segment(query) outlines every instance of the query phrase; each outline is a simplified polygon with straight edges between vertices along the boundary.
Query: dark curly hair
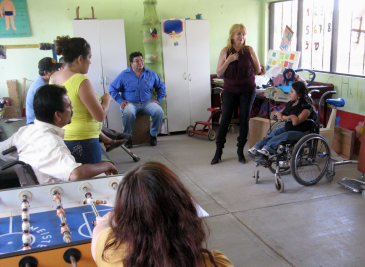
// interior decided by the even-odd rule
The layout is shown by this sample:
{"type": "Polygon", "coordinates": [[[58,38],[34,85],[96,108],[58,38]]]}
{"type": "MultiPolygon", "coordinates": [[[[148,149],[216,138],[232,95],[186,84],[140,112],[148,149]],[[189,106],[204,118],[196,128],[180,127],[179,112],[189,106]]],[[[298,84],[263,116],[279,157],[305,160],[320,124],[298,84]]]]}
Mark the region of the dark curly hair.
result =
{"type": "Polygon", "coordinates": [[[110,249],[117,249],[123,244],[127,246],[126,256],[122,259],[124,266],[129,267],[133,266],[156,267],[173,266],[180,267],[187,266],[191,267],[200,266],[204,263],[204,254],[208,255],[212,263],[217,267],[216,263],[211,252],[202,246],[206,239],[206,235],[203,220],[199,217],[191,195],[173,171],[163,164],[158,162],[148,162],[126,173],[119,186],[116,196],[114,212],[110,219],[112,231],[108,237],[103,252],[103,260],[107,261],[105,252],[110,249]]]}
{"type": "Polygon", "coordinates": [[[54,42],[56,45],[56,54],[58,55],[62,55],[64,59],[65,63],[71,63],[81,55],[83,58],[87,58],[87,57],[90,52],[90,46],[88,42],[83,38],[79,37],[71,38],[67,35],[68,36],[57,36],[56,40],[54,42]]]}

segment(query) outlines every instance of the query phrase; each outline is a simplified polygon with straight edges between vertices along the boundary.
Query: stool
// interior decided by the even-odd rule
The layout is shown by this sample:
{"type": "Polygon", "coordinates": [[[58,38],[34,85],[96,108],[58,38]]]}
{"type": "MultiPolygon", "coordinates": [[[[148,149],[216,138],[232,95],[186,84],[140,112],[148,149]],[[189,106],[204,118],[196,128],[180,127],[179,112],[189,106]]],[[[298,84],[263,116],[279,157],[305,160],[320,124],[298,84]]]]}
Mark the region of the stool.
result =
{"type": "Polygon", "coordinates": [[[141,113],[137,113],[135,122],[134,123],[132,127],[132,141],[133,145],[149,143],[150,139],[149,135],[150,129],[150,116],[141,113]]]}

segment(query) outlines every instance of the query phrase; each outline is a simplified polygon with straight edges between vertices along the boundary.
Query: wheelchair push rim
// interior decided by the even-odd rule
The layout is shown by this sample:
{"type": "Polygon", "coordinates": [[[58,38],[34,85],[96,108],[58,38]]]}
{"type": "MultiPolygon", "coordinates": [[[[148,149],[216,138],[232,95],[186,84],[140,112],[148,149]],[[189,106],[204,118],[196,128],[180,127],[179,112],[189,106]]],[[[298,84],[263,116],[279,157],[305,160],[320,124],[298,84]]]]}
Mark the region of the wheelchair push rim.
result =
{"type": "Polygon", "coordinates": [[[295,146],[293,151],[290,165],[294,179],[300,184],[307,186],[315,184],[319,182],[327,172],[330,164],[330,149],[327,142],[321,135],[317,134],[308,134],[301,139],[295,146]]]}

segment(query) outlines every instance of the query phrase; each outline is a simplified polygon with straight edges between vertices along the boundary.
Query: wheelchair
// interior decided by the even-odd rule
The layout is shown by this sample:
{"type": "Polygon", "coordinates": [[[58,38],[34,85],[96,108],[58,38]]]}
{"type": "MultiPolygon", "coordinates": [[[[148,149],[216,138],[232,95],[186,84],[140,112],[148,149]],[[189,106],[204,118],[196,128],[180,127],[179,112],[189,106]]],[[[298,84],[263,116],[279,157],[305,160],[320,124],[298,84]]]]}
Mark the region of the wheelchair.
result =
{"type": "MultiPolygon", "coordinates": [[[[1,170],[5,170],[9,168],[14,166],[14,170],[16,173],[18,177],[19,181],[21,187],[37,185],[39,184],[38,180],[31,166],[30,165],[18,160],[17,161],[11,162],[1,167],[0,168],[1,170]]],[[[9,153],[17,151],[17,148],[14,146],[6,150],[2,151],[2,154],[5,155],[9,154],[9,153]]]]}
{"type": "MultiPolygon", "coordinates": [[[[256,166],[253,177],[257,185],[259,177],[258,165],[268,168],[275,176],[275,187],[280,193],[284,191],[284,183],[281,176],[291,173],[295,180],[301,185],[308,186],[316,184],[325,176],[327,181],[331,182],[334,176],[328,175],[331,158],[331,152],[329,143],[320,133],[320,117],[318,113],[316,121],[312,119],[306,119],[311,122],[311,131],[298,141],[289,141],[281,142],[278,147],[275,155],[269,157],[261,156],[255,159],[256,163],[256,166]]],[[[344,106],[345,102],[342,98],[337,99],[327,99],[326,102],[334,106],[333,112],[335,112],[336,108],[344,106]]],[[[268,134],[272,131],[285,125],[285,122],[275,122],[269,130],[268,134]]],[[[335,94],[337,91],[330,91],[323,94],[319,102],[319,108],[325,95],[330,94],[335,94]]],[[[319,90],[311,90],[312,93],[317,91],[319,90]]]]}

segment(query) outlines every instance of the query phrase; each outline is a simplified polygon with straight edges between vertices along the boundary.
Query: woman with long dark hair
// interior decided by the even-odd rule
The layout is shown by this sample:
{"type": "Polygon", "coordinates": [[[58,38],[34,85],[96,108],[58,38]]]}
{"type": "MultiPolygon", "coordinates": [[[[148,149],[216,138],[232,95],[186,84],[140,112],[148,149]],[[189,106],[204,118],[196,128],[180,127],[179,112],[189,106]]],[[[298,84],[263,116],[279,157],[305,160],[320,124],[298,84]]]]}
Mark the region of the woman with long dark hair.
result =
{"type": "Polygon", "coordinates": [[[268,157],[275,154],[280,143],[284,141],[299,141],[311,127],[311,122],[306,120],[313,117],[315,113],[312,101],[308,94],[308,89],[305,83],[297,81],[292,84],[291,90],[289,93],[290,100],[282,111],[271,112],[271,118],[280,121],[285,121],[285,125],[282,127],[274,130],[266,137],[262,140],[256,143],[253,147],[248,150],[250,157],[254,158],[261,155],[268,157]]]}
{"type": "Polygon", "coordinates": [[[203,220],[199,217],[191,195],[174,172],[160,162],[148,162],[127,173],[120,182],[116,196],[114,212],[108,214],[101,218],[97,217],[98,223],[93,232],[92,245],[93,257],[98,266],[140,266],[147,267],[184,266],[188,267],[213,266],[233,266],[224,254],[218,251],[210,251],[202,246],[206,239],[203,220]]]}
{"type": "Polygon", "coordinates": [[[239,135],[237,139],[237,146],[238,162],[243,163],[247,162],[242,151],[247,141],[247,137],[249,128],[249,121],[252,105],[256,95],[255,75],[261,72],[259,60],[253,48],[246,45],[247,28],[242,24],[234,24],[230,29],[227,46],[221,50],[218,62],[217,73],[218,78],[224,75],[222,115],[216,142],[216,152],[210,164],[214,164],[218,163],[222,156],[228,128],[231,121],[234,110],[239,106],[239,135]]]}

